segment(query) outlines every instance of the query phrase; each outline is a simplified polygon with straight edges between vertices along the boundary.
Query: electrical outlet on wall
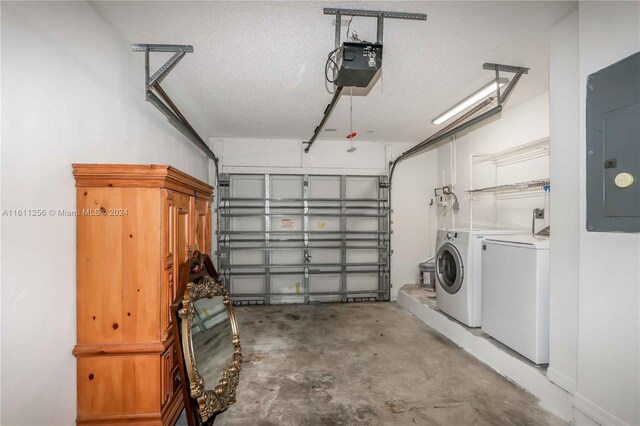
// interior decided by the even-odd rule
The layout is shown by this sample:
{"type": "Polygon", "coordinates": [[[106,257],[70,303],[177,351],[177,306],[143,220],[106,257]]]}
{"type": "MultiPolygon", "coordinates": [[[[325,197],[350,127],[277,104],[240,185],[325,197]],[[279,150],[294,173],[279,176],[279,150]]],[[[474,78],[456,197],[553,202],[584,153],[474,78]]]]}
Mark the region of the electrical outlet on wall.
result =
{"type": "Polygon", "coordinates": [[[441,187],[434,189],[434,193],[438,205],[446,208],[449,204],[449,199],[453,196],[457,205],[457,200],[453,194],[452,190],[453,186],[450,185],[441,187]]]}

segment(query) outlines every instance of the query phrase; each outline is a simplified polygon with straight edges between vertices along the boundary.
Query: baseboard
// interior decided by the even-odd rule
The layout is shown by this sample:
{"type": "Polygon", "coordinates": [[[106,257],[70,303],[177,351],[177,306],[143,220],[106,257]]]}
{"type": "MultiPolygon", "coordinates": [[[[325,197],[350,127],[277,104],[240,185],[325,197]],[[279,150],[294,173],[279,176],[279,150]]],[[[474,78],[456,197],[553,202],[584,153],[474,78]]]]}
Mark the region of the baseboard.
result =
{"type": "Polygon", "coordinates": [[[548,367],[547,371],[546,376],[549,380],[565,390],[572,394],[576,394],[577,385],[576,380],[560,372],[552,367],[548,367]]]}
{"type": "Polygon", "coordinates": [[[627,423],[615,416],[585,397],[579,393],[575,393],[574,408],[601,425],[626,425],[627,423]]]}

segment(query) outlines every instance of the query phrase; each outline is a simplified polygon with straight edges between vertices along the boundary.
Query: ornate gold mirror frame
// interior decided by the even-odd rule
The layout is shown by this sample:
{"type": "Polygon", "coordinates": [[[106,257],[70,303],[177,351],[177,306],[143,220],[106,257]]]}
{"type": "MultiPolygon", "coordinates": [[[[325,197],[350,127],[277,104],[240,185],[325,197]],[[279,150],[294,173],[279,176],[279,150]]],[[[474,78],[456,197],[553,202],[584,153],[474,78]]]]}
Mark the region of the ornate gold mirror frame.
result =
{"type": "Polygon", "coordinates": [[[242,361],[237,322],[231,300],[225,287],[219,284],[217,274],[209,255],[196,252],[192,258],[185,264],[181,272],[181,287],[172,308],[174,315],[174,331],[178,347],[179,360],[182,374],[188,380],[183,380],[183,391],[187,413],[187,418],[190,426],[206,423],[216,414],[227,409],[229,405],[235,403],[235,394],[239,379],[240,366],[242,361]],[[222,301],[226,308],[231,327],[233,347],[233,354],[229,365],[222,369],[220,381],[215,384],[205,382],[205,378],[199,372],[193,345],[193,325],[196,314],[195,302],[205,298],[210,299],[215,297],[222,297],[222,301]],[[194,416],[190,411],[195,411],[200,416],[194,416]]]}

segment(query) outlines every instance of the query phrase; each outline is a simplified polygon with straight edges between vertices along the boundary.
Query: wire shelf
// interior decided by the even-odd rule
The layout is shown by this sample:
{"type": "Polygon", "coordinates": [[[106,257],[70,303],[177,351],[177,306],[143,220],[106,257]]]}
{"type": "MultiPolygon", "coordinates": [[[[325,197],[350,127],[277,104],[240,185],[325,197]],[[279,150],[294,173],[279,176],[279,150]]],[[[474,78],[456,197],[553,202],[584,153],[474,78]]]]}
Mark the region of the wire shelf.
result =
{"type": "Polygon", "coordinates": [[[488,187],[474,189],[466,191],[466,193],[471,194],[485,193],[508,192],[521,192],[546,189],[546,187],[550,187],[550,178],[542,179],[533,180],[511,184],[507,184],[488,187]]]}
{"type": "Polygon", "coordinates": [[[491,154],[477,154],[472,156],[472,164],[476,164],[484,162],[496,162],[508,160],[514,160],[535,155],[548,153],[550,148],[550,137],[546,137],[541,139],[535,140],[524,144],[491,154]]]}

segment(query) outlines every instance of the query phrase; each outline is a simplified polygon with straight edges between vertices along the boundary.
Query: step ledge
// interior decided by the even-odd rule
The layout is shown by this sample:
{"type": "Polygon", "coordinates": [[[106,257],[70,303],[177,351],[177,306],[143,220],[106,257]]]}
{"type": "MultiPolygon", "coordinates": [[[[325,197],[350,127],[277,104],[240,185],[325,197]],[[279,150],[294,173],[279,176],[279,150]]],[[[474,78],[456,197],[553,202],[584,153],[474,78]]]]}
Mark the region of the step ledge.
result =
{"type": "Polygon", "coordinates": [[[435,330],[503,376],[534,395],[539,401],[540,406],[564,420],[570,423],[573,419],[573,395],[552,382],[546,377],[546,368],[538,366],[483,333],[478,329],[471,329],[452,319],[445,314],[438,310],[434,300],[427,297],[434,292],[429,292],[414,284],[408,284],[399,289],[397,303],[435,330]]]}

